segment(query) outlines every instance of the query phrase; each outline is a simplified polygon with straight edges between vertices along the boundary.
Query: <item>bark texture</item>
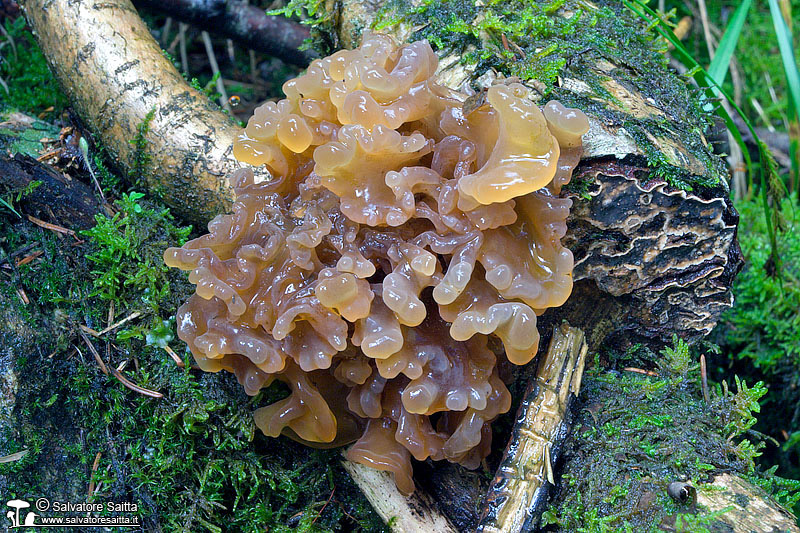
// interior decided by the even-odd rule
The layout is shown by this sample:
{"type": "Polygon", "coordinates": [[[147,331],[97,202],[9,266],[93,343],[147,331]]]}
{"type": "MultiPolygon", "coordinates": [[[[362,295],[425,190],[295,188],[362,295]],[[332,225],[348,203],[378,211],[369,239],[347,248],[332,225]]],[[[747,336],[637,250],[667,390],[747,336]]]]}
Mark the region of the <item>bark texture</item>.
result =
{"type": "Polygon", "coordinates": [[[555,466],[572,423],[570,406],[579,394],[588,349],[583,332],[565,322],[554,331],[548,351],[540,358],[535,376],[531,379],[519,409],[509,443],[486,496],[483,515],[476,531],[486,533],[519,533],[537,528],[543,511],[547,508],[550,490],[555,484],[555,466]]]}
{"type": "Polygon", "coordinates": [[[90,1],[32,0],[22,3],[25,16],[33,29],[52,70],[81,119],[115,158],[119,168],[163,199],[166,203],[191,220],[207,220],[230,207],[230,190],[225,176],[239,166],[231,155],[231,146],[237,126],[201,93],[190,87],[164,55],[129,0],[90,1]],[[144,137],[145,143],[133,144],[142,125],[147,125],[149,130],[144,137]]]}
{"type": "Polygon", "coordinates": [[[91,187],[80,181],[66,178],[63,174],[27,155],[17,154],[13,157],[0,153],[0,183],[15,190],[22,190],[37,181],[41,183],[23,199],[23,210],[40,218],[49,219],[66,224],[72,229],[87,229],[95,224],[94,216],[103,212],[91,187]]]}

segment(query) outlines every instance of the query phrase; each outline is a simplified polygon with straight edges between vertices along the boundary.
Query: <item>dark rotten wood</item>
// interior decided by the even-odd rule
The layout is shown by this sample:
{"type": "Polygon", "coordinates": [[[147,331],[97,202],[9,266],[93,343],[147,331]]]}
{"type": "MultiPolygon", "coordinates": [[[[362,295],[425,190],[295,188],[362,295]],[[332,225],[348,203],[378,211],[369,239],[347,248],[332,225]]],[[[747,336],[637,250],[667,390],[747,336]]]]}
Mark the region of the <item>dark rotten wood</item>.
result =
{"type": "Polygon", "coordinates": [[[88,185],[80,181],[66,177],[65,175],[27,155],[17,154],[13,157],[0,153],[0,184],[15,190],[23,190],[35,181],[41,183],[22,199],[22,207],[25,212],[42,219],[51,221],[74,230],[92,227],[95,223],[95,215],[102,212],[101,205],[95,195],[95,191],[88,185]]]}

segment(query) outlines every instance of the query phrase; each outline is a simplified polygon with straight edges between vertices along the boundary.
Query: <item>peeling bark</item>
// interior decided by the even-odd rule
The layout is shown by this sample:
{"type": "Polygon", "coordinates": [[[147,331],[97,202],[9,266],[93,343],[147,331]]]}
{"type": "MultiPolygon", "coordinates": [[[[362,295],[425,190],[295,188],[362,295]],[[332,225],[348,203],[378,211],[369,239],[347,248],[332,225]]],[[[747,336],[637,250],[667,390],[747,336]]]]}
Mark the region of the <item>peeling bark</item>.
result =
{"type": "Polygon", "coordinates": [[[530,381],[516,417],[516,422],[502,460],[485,499],[483,514],[477,531],[487,533],[518,533],[537,529],[542,513],[547,507],[551,487],[555,485],[554,466],[570,430],[571,422],[570,405],[579,393],[588,349],[583,331],[564,323],[554,331],[548,351],[539,359],[536,375],[530,381]]]}

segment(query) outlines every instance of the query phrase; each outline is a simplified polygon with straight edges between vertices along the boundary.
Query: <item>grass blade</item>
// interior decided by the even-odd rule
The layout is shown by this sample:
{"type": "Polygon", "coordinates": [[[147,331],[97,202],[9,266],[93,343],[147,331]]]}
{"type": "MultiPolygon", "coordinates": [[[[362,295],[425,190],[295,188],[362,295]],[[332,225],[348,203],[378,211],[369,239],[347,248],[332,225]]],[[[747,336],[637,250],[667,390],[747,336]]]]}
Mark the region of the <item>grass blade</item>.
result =
{"type": "Polygon", "coordinates": [[[790,100],[795,116],[800,118],[800,72],[795,61],[791,33],[783,17],[777,0],[769,0],[769,5],[783,64],[790,95],[790,100]]]}
{"type": "Polygon", "coordinates": [[[735,11],[719,43],[713,58],[711,61],[707,70],[708,75],[721,85],[726,78],[732,56],[737,44],[747,16],[749,9],[752,4],[752,0],[744,0],[735,11]]]}

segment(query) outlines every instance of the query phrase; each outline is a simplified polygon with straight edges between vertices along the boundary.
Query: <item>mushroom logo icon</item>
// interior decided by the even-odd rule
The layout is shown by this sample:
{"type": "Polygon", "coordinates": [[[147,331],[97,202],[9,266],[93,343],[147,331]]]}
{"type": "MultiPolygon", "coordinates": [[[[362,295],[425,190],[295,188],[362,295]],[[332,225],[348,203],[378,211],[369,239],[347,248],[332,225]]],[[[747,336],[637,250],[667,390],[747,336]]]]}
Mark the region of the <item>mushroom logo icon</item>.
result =
{"type": "Polygon", "coordinates": [[[20,509],[30,508],[30,503],[26,501],[17,499],[14,499],[6,502],[6,505],[14,510],[9,510],[5,515],[10,519],[11,523],[10,529],[26,526],[34,525],[34,521],[37,514],[32,512],[27,513],[24,523],[20,523],[20,509]]]}

